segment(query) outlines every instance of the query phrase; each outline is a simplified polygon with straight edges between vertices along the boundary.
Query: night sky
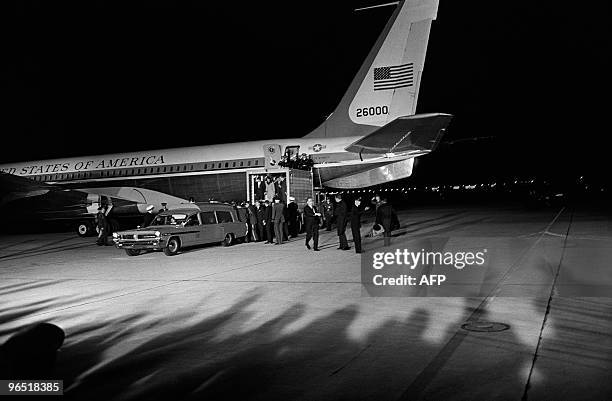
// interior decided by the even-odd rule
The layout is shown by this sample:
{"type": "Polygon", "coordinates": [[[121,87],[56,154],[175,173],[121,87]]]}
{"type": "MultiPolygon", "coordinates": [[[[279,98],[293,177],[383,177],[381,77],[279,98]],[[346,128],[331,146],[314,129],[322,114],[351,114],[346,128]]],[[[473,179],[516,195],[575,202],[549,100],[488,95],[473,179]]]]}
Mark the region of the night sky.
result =
{"type": "MultiPolygon", "coordinates": [[[[130,151],[260,139],[304,136],[334,109],[390,15],[393,7],[354,13],[353,8],[374,3],[361,1],[257,2],[199,2],[141,1],[127,5],[100,1],[68,2],[16,2],[5,15],[10,21],[3,45],[3,101],[1,162],[130,151]]],[[[609,146],[610,41],[609,6],[578,3],[572,8],[562,2],[441,1],[438,17],[432,28],[417,112],[444,112],[456,115],[442,144],[435,153],[420,159],[413,178],[417,180],[476,180],[519,175],[566,177],[584,174],[607,179],[609,146]]]]}

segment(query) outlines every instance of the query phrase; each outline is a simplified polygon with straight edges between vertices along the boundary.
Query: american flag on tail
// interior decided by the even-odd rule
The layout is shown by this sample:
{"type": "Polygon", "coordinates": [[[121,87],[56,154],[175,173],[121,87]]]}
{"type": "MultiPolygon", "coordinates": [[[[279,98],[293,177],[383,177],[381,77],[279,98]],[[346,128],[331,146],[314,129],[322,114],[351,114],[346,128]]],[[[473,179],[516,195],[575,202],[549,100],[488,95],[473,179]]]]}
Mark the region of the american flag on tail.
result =
{"type": "Polygon", "coordinates": [[[413,62],[395,66],[386,66],[374,68],[374,91],[395,89],[412,86],[414,85],[414,75],[413,71],[414,67],[413,62]]]}

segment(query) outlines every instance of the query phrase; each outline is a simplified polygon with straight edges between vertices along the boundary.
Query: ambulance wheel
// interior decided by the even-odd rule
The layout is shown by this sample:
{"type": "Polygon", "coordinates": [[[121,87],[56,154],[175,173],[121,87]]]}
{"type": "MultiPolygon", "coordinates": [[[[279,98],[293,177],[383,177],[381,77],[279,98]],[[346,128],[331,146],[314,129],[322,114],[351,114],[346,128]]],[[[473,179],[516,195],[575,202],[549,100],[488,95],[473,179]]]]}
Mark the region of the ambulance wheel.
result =
{"type": "Polygon", "coordinates": [[[227,234],[226,234],[225,238],[222,243],[225,247],[232,245],[234,241],[234,237],[233,234],[229,233],[227,234]]]}
{"type": "Polygon", "coordinates": [[[173,256],[177,254],[180,249],[180,241],[177,237],[173,237],[168,240],[167,246],[164,249],[164,251],[165,255],[169,256],[173,256]]]}

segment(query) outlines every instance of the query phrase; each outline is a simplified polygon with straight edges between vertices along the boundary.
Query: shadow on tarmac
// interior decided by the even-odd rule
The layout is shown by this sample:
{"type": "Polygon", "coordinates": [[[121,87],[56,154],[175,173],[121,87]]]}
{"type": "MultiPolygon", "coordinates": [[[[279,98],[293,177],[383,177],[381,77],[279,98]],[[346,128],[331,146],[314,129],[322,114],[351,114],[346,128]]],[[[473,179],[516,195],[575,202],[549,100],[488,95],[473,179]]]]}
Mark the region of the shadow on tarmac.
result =
{"type": "MultiPolygon", "coordinates": [[[[465,307],[463,316],[445,334],[441,345],[428,340],[426,334],[432,319],[431,312],[417,307],[405,320],[389,319],[359,341],[350,338],[349,330],[360,314],[358,305],[348,305],[310,322],[298,329],[290,329],[306,315],[306,306],[298,302],[253,329],[242,331],[239,324],[255,317],[252,307],[262,295],[256,289],[221,312],[196,322],[182,325],[183,320],[192,322],[196,314],[176,315],[151,322],[145,314],[135,314],[109,321],[101,321],[66,329],[67,339],[58,356],[55,377],[64,379],[65,399],[84,400],[112,400],[117,399],[160,400],[177,399],[200,400],[255,399],[278,400],[298,399],[361,400],[468,399],[521,399],[534,350],[520,341],[512,329],[497,333],[477,333],[458,328],[464,321],[488,319],[487,310],[465,307]],[[117,357],[112,348],[129,341],[138,345],[117,357]],[[168,332],[167,326],[176,327],[168,332]]],[[[597,361],[593,366],[603,369],[612,365],[611,356],[592,355],[597,361]]],[[[547,356],[566,363],[564,356],[549,352],[547,356]]],[[[596,399],[598,389],[593,387],[588,399],[596,399]]],[[[588,356],[579,347],[574,350],[583,359],[588,356]]],[[[543,379],[557,381],[564,377],[547,378],[544,372],[543,379]]],[[[546,300],[534,300],[541,309],[546,300]]],[[[593,351],[593,346],[585,345],[585,350],[593,351]]],[[[580,345],[579,338],[574,338],[575,345],[580,345]]]]}

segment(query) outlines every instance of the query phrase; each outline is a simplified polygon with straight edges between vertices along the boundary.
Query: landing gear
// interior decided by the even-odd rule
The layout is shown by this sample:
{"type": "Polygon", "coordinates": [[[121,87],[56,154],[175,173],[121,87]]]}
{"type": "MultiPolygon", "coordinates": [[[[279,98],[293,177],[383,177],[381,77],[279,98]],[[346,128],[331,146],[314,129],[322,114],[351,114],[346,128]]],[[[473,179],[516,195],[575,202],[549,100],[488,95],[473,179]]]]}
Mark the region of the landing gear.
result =
{"type": "Polygon", "coordinates": [[[96,231],[93,222],[85,221],[81,222],[79,222],[76,228],[77,234],[81,237],[86,237],[95,235],[96,231]]]}

